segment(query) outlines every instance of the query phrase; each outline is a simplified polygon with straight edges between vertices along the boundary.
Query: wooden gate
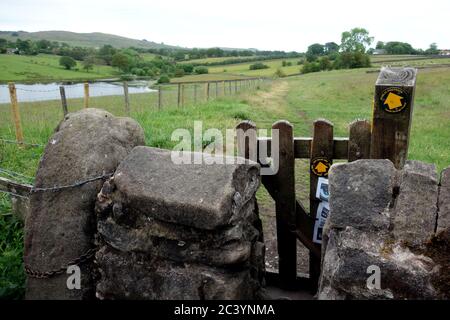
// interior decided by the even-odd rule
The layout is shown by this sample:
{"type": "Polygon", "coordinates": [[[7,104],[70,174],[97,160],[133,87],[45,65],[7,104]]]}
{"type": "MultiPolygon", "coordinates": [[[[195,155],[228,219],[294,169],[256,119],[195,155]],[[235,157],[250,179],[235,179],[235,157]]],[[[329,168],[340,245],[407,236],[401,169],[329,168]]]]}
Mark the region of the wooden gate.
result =
{"type": "MultiPolygon", "coordinates": [[[[397,168],[403,168],[407,155],[417,70],[410,68],[382,68],[376,83],[374,101],[372,123],[365,120],[356,120],[349,125],[349,136],[345,138],[336,138],[333,134],[333,123],[320,118],[314,122],[312,138],[293,137],[293,126],[287,121],[279,121],[272,124],[272,129],[278,129],[278,171],[273,175],[261,175],[262,183],[275,202],[277,239],[279,263],[279,272],[278,277],[280,286],[291,290],[298,280],[297,275],[297,239],[309,250],[310,259],[308,284],[315,293],[317,288],[321,264],[321,245],[313,241],[313,236],[317,209],[321,201],[315,197],[319,176],[327,177],[328,171],[334,160],[354,161],[360,159],[390,159],[397,168]],[[295,159],[308,159],[310,164],[310,212],[306,210],[302,203],[296,199],[295,180],[295,159]]],[[[242,121],[237,127],[238,155],[252,160],[254,155],[264,167],[267,159],[260,159],[259,150],[267,150],[267,157],[271,157],[272,137],[257,137],[256,124],[250,121],[242,121]]]]}

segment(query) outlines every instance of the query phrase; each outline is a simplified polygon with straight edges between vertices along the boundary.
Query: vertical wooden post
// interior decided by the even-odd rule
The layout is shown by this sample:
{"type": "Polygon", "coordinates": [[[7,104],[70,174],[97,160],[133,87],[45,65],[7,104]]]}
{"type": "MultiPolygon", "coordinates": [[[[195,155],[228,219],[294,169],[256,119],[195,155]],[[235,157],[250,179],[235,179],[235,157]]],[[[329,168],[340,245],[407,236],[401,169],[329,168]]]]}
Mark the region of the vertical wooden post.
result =
{"type": "Polygon", "coordinates": [[[295,234],[296,226],[296,206],[295,183],[295,167],[294,146],[293,127],[288,121],[279,121],[273,124],[272,129],[279,131],[279,168],[273,180],[276,186],[276,216],[277,238],[279,262],[279,273],[282,286],[288,288],[294,284],[297,276],[297,239],[295,234]]]}
{"type": "Polygon", "coordinates": [[[383,67],[376,82],[375,91],[372,128],[371,149],[371,158],[376,159],[390,159],[397,169],[401,169],[407,159],[412,115],[413,111],[415,87],[416,83],[417,69],[411,68],[391,68],[383,67]]]}
{"type": "Polygon", "coordinates": [[[222,93],[224,97],[226,94],[226,88],[225,81],[223,81],[222,84],[223,88],[222,89],[222,93]]]}
{"type": "Polygon", "coordinates": [[[181,101],[181,85],[182,84],[178,83],[177,90],[177,107],[180,107],[181,101]]]}
{"type": "Polygon", "coordinates": [[[67,100],[66,98],[65,89],[65,87],[64,86],[60,86],[60,93],[62,106],[64,118],[68,113],[67,100]]]}
{"type": "Polygon", "coordinates": [[[235,95],[237,92],[237,80],[234,81],[235,87],[235,95]]]}
{"type": "Polygon", "coordinates": [[[210,82],[207,82],[206,89],[206,97],[207,101],[209,101],[210,93],[210,82]]]}
{"type": "MultiPolygon", "coordinates": [[[[249,159],[253,155],[257,157],[257,142],[256,129],[256,125],[251,121],[246,120],[241,122],[236,126],[237,134],[237,155],[242,158],[249,159]],[[253,131],[247,132],[247,131],[253,128],[253,131]]],[[[251,159],[254,160],[256,159],[251,159]]]]}
{"type": "Polygon", "coordinates": [[[185,86],[183,83],[181,86],[181,104],[183,108],[185,105],[185,86]]]}
{"type": "Polygon", "coordinates": [[[218,83],[216,80],[215,85],[215,92],[216,90],[215,97],[217,100],[219,92],[218,87],[218,83]]]}
{"type": "Polygon", "coordinates": [[[197,84],[194,84],[194,105],[198,104],[197,103],[197,84]]]}
{"type": "MultiPolygon", "coordinates": [[[[314,128],[313,139],[311,144],[310,175],[310,214],[315,220],[320,202],[316,197],[317,184],[320,176],[328,178],[328,171],[332,163],[333,155],[333,124],[326,120],[321,119],[314,122],[314,128]]],[[[310,280],[313,291],[317,291],[318,282],[320,274],[320,267],[321,265],[320,258],[310,252],[310,280]]],[[[320,253],[321,244],[315,244],[320,253]]]]}
{"type": "Polygon", "coordinates": [[[125,105],[125,109],[126,115],[130,116],[130,107],[129,98],[128,83],[125,81],[123,84],[124,93],[125,105]]]}
{"type": "Polygon", "coordinates": [[[371,127],[370,123],[366,120],[356,120],[351,123],[349,127],[349,133],[348,156],[348,161],[350,162],[355,161],[361,159],[370,159],[370,149],[371,131],[371,127]]]}
{"type": "Polygon", "coordinates": [[[162,91],[161,86],[162,85],[158,86],[158,110],[161,110],[162,104],[162,91]]]}
{"type": "Polygon", "coordinates": [[[20,143],[23,143],[23,134],[21,122],[20,111],[19,109],[17,96],[15,84],[13,83],[9,83],[8,87],[9,87],[10,98],[11,102],[11,109],[13,117],[15,128],[16,137],[16,141],[20,143]]]}
{"type": "Polygon", "coordinates": [[[88,108],[89,106],[89,83],[87,82],[85,83],[84,84],[84,108],[88,108]]]}
{"type": "Polygon", "coordinates": [[[232,81],[229,81],[229,94],[231,97],[232,93],[232,81]]]}

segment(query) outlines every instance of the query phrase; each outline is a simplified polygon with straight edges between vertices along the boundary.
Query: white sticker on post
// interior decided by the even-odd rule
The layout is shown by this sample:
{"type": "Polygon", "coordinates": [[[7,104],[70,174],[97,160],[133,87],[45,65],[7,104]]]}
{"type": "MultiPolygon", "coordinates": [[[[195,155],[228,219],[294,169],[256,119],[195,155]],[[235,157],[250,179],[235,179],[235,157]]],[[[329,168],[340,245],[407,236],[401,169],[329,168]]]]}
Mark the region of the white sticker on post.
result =
{"type": "Polygon", "coordinates": [[[313,242],[316,243],[321,244],[322,242],[323,229],[327,218],[329,213],[329,206],[328,202],[322,201],[319,205],[317,211],[315,226],[314,225],[313,242]]]}
{"type": "Polygon", "coordinates": [[[321,177],[319,177],[317,186],[316,191],[316,198],[322,201],[324,201],[328,202],[329,197],[328,180],[328,179],[321,177]]]}

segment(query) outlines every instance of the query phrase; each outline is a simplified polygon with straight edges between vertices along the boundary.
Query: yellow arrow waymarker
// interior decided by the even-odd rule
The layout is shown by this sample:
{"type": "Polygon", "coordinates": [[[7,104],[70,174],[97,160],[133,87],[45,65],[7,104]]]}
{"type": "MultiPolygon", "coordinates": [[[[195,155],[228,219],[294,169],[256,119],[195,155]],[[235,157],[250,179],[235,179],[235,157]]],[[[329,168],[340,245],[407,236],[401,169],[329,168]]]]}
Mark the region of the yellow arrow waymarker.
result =
{"type": "Polygon", "coordinates": [[[315,168],[318,173],[322,173],[327,172],[328,167],[324,164],[321,162],[319,162],[316,166],[315,168]]]}
{"type": "Polygon", "coordinates": [[[401,100],[404,98],[394,93],[390,92],[387,97],[384,103],[384,104],[388,105],[388,106],[390,110],[398,108],[402,106],[403,105],[401,100]]]}

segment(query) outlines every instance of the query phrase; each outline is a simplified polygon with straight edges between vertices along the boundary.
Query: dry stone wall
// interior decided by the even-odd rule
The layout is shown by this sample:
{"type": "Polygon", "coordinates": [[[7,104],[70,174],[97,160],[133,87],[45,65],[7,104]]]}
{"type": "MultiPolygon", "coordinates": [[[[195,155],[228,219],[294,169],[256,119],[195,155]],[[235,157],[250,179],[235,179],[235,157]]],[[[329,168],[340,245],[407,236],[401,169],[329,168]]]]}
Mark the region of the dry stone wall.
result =
{"type": "Polygon", "coordinates": [[[323,255],[322,269],[318,299],[448,299],[450,295],[450,187],[450,168],[446,168],[439,179],[435,166],[416,161],[408,161],[402,170],[396,170],[390,160],[360,160],[355,162],[333,165],[329,175],[330,201],[330,214],[324,230],[323,255]]]}

